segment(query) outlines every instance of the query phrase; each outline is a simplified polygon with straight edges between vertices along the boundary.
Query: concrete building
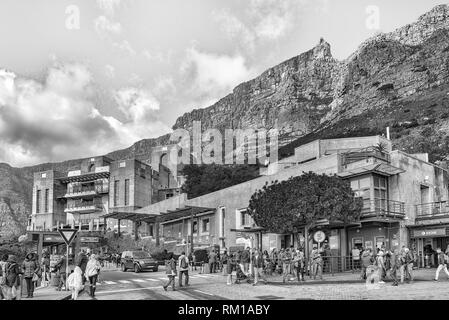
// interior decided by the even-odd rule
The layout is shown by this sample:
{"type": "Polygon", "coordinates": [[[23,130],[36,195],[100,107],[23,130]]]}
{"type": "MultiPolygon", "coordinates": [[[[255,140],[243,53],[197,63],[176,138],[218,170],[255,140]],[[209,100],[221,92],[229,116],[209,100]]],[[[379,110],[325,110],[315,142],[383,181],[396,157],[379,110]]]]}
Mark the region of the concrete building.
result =
{"type": "Polygon", "coordinates": [[[145,216],[154,237],[172,239],[180,244],[191,243],[192,233],[194,246],[202,245],[206,246],[217,245],[223,248],[250,246],[258,246],[266,250],[291,246],[302,246],[309,250],[314,243],[310,233],[320,229],[326,236],[326,242],[334,256],[348,256],[352,247],[375,248],[384,246],[388,249],[400,248],[404,245],[416,244],[419,255],[424,256],[424,246],[431,242],[433,248],[448,243],[449,239],[443,231],[449,226],[448,187],[448,171],[428,162],[427,154],[407,154],[398,150],[392,150],[391,141],[379,136],[338,139],[317,140],[297,148],[294,155],[269,166],[262,171],[259,178],[193,199],[187,199],[186,195],[180,195],[135,211],[136,216],[145,216]],[[251,195],[266,184],[276,180],[281,181],[311,171],[321,174],[337,175],[341,178],[349,181],[357,196],[363,199],[362,218],[349,226],[327,221],[321,221],[311,230],[305,230],[296,234],[273,234],[261,231],[254,223],[246,211],[251,195]]]}
{"type": "Polygon", "coordinates": [[[152,169],[150,165],[134,159],[114,161],[103,156],[83,160],[78,169],[63,173],[52,171],[34,173],[32,213],[27,230],[30,238],[38,243],[38,252],[41,253],[43,247],[54,247],[55,252],[63,242],[56,230],[60,228],[76,228],[81,232],[77,238],[75,248],[94,247],[98,246],[105,231],[110,230],[132,234],[137,237],[139,224],[125,220],[120,224],[116,224],[114,220],[109,220],[104,217],[111,214],[125,216],[139,209],[160,201],[160,190],[169,190],[175,194],[180,192],[177,182],[163,164],[157,163],[157,167],[162,173],[152,169]]]}

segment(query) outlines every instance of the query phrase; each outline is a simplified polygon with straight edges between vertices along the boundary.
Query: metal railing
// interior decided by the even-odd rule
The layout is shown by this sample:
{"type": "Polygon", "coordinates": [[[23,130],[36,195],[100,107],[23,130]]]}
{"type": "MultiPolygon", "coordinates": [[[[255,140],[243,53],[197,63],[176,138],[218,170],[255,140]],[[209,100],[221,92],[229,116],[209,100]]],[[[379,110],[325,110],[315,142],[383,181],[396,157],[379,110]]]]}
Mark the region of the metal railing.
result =
{"type": "Polygon", "coordinates": [[[418,205],[416,205],[416,217],[419,218],[426,218],[436,216],[445,215],[449,215],[449,204],[446,200],[441,202],[437,202],[429,203],[418,205]]]}
{"type": "Polygon", "coordinates": [[[102,203],[103,202],[94,200],[92,201],[75,200],[70,202],[66,205],[66,210],[80,211],[85,210],[101,210],[103,207],[102,203]]]}
{"type": "Polygon", "coordinates": [[[342,164],[343,166],[356,162],[370,158],[374,158],[382,160],[388,162],[390,162],[390,157],[388,153],[378,150],[371,148],[367,148],[359,151],[355,151],[343,153],[341,155],[342,164]]]}
{"type": "Polygon", "coordinates": [[[65,195],[71,196],[88,193],[108,193],[109,191],[109,187],[110,186],[101,184],[101,185],[87,185],[74,186],[71,188],[67,190],[67,194],[65,195]]]}
{"type": "Polygon", "coordinates": [[[405,203],[397,201],[382,199],[373,199],[369,201],[369,206],[365,199],[364,207],[362,209],[362,218],[375,217],[381,218],[382,217],[401,218],[405,218],[405,203]]]}

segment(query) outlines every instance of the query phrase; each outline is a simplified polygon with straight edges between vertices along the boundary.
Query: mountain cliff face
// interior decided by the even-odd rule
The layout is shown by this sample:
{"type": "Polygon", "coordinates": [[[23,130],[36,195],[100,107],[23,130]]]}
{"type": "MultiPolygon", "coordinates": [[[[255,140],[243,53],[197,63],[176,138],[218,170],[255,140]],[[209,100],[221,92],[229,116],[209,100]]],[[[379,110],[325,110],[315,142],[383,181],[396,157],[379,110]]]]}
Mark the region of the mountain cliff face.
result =
{"type": "MultiPolygon", "coordinates": [[[[191,129],[194,121],[201,121],[203,130],[210,128],[225,129],[230,128],[253,129],[262,128],[278,128],[280,132],[281,156],[291,154],[296,146],[314,139],[321,138],[376,134],[383,134],[387,126],[391,127],[393,143],[398,148],[410,153],[429,152],[431,161],[444,160],[449,152],[449,5],[441,5],[423,15],[414,23],[387,34],[380,34],[363,42],[354,53],[342,62],[332,57],[330,44],[321,39],[317,46],[266,71],[258,77],[236,87],[233,92],[208,108],[195,110],[178,118],[173,128],[191,129]]],[[[17,169],[0,163],[0,236],[18,235],[23,233],[27,218],[31,210],[32,172],[50,169],[65,171],[76,168],[81,160],[73,160],[64,162],[17,169]]],[[[143,160],[150,159],[151,147],[168,144],[169,134],[155,139],[141,140],[129,148],[117,151],[107,155],[113,159],[137,158],[143,160]]]]}

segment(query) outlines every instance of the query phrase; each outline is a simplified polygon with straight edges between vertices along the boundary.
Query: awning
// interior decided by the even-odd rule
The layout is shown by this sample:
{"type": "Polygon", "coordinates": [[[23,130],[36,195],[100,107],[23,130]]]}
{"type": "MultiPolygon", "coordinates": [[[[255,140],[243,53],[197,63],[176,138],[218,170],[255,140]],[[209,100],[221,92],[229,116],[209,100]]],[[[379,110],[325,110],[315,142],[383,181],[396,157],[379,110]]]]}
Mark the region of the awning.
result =
{"type": "Polygon", "coordinates": [[[231,232],[244,233],[257,233],[266,231],[266,229],[261,227],[247,227],[249,228],[235,229],[230,229],[231,232]]]}
{"type": "Polygon", "coordinates": [[[387,163],[383,163],[379,164],[378,163],[362,167],[350,169],[340,173],[337,175],[342,178],[347,178],[360,175],[371,173],[375,173],[386,176],[391,176],[406,172],[405,170],[398,168],[387,163]]]}
{"type": "Polygon", "coordinates": [[[152,223],[156,222],[156,217],[158,217],[158,222],[162,223],[167,222],[173,221],[182,218],[187,218],[193,215],[195,216],[201,214],[209,213],[213,214],[216,210],[215,208],[197,207],[187,206],[187,207],[174,210],[170,210],[165,213],[156,214],[152,214],[131,212],[127,212],[119,211],[110,213],[102,216],[101,218],[109,218],[123,220],[129,220],[137,222],[143,221],[145,222],[152,223]]]}

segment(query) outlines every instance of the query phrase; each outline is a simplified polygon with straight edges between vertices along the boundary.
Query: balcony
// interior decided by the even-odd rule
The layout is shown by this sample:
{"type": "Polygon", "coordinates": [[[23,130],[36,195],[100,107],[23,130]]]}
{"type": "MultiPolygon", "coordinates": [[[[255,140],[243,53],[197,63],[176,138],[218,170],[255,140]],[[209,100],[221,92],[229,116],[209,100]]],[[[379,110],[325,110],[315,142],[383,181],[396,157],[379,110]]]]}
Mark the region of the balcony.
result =
{"type": "Polygon", "coordinates": [[[441,202],[437,202],[429,203],[418,205],[416,205],[416,218],[417,220],[424,219],[438,218],[445,217],[449,218],[449,202],[447,201],[443,201],[441,202]]]}
{"type": "Polygon", "coordinates": [[[67,176],[59,178],[57,179],[62,183],[67,184],[73,182],[84,182],[93,181],[98,179],[102,179],[109,178],[110,174],[110,168],[109,166],[105,166],[103,167],[98,167],[92,172],[86,172],[84,173],[79,170],[75,171],[71,171],[67,173],[67,176]]]}
{"type": "Polygon", "coordinates": [[[362,212],[361,220],[370,219],[370,218],[379,219],[391,218],[394,219],[403,219],[406,217],[405,210],[405,203],[397,201],[381,199],[374,199],[370,200],[364,200],[364,206],[362,212]]]}
{"type": "Polygon", "coordinates": [[[75,186],[64,195],[64,198],[69,198],[67,199],[74,198],[93,197],[99,195],[104,194],[109,192],[109,186],[105,184],[101,184],[99,185],[77,186],[75,186]]]}
{"type": "Polygon", "coordinates": [[[67,213],[82,213],[80,214],[88,213],[92,213],[98,211],[102,211],[103,209],[103,205],[101,201],[88,201],[76,200],[68,203],[66,208],[64,211],[67,213]]]}

